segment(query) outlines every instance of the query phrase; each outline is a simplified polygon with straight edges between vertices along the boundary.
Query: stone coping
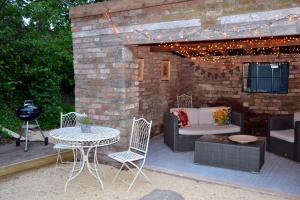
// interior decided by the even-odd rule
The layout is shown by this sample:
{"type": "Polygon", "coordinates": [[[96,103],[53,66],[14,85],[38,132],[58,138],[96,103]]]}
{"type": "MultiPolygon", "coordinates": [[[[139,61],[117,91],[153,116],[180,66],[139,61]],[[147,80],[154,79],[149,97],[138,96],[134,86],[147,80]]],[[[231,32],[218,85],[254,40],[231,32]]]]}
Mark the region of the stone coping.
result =
{"type": "Polygon", "coordinates": [[[169,4],[192,1],[190,0],[137,0],[112,0],[110,1],[100,2],[96,3],[78,6],[70,8],[70,13],[69,11],[70,17],[71,19],[85,17],[102,14],[108,11],[113,12],[118,12],[132,10],[139,9],[147,7],[151,7],[156,6],[169,4]]]}
{"type": "MultiPolygon", "coordinates": [[[[3,176],[11,175],[17,173],[25,171],[30,170],[44,166],[51,165],[55,163],[56,163],[57,157],[57,153],[53,154],[38,157],[38,158],[31,159],[20,162],[15,163],[3,166],[0,167],[0,178],[3,176]]],[[[61,155],[64,160],[71,160],[73,157],[73,152],[69,150],[67,151],[61,152],[61,155]]]]}

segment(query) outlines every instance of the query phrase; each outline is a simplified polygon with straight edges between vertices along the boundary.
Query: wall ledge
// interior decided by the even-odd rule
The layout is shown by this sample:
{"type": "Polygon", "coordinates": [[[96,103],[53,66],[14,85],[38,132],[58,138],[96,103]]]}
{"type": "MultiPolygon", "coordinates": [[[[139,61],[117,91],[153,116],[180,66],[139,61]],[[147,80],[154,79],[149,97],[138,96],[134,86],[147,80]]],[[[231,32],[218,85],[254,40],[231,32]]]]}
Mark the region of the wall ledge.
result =
{"type": "Polygon", "coordinates": [[[103,14],[109,10],[111,13],[125,11],[133,10],[138,9],[163,5],[179,3],[193,1],[191,0],[110,0],[112,1],[108,1],[90,4],[84,5],[79,6],[70,8],[69,15],[71,20],[72,19],[86,17],[90,16],[103,14]]]}

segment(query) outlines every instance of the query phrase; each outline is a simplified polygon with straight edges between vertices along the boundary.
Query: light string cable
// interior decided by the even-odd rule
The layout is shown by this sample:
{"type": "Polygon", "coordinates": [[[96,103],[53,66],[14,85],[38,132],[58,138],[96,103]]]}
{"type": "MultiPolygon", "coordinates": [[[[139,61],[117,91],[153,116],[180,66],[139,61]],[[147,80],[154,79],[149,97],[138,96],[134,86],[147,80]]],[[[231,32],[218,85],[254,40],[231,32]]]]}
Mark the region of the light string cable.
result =
{"type": "MultiPolygon", "coordinates": [[[[185,45],[181,45],[178,41],[174,41],[170,35],[167,40],[162,40],[161,35],[153,36],[148,31],[138,28],[133,31],[140,34],[150,42],[157,43],[161,47],[174,49],[176,53],[178,53],[189,58],[199,57],[201,53],[203,56],[208,58],[201,58],[204,60],[209,60],[213,58],[213,60],[217,61],[219,56],[213,56],[209,55],[209,53],[205,53],[205,51],[210,50],[210,51],[217,50],[223,53],[227,50],[237,45],[235,45],[228,42],[221,42],[209,45],[206,47],[197,46],[197,48],[193,47],[188,47],[185,45]],[[191,50],[193,52],[200,52],[193,55],[190,54],[191,50]]],[[[252,31],[254,36],[259,36],[261,31],[271,27],[277,23],[282,21],[286,21],[289,23],[299,20],[300,24],[300,14],[289,14],[289,15],[276,19],[264,25],[259,24],[253,27],[254,26],[242,30],[236,26],[231,27],[233,31],[242,32],[247,32],[252,31]]],[[[223,34],[224,39],[230,35],[222,29],[209,27],[203,30],[200,28],[195,28],[188,33],[181,37],[180,36],[180,41],[188,41],[190,38],[195,36],[203,31],[223,34]]],[[[113,31],[113,33],[119,36],[118,28],[113,21],[110,15],[110,11],[108,8],[107,11],[104,15],[106,19],[113,31]]],[[[300,41],[297,37],[290,36],[283,38],[277,39],[274,40],[273,35],[270,37],[277,43],[287,43],[291,41],[300,41]]],[[[269,40],[261,40],[261,36],[260,39],[242,40],[243,39],[232,40],[247,43],[256,46],[252,44],[264,44],[269,40]]],[[[247,53],[252,53],[254,48],[263,50],[268,49],[265,47],[261,48],[254,47],[246,49],[247,53]]],[[[273,49],[275,54],[279,55],[279,47],[267,47],[273,49]]],[[[132,37],[128,36],[126,38],[128,42],[132,37]]]]}

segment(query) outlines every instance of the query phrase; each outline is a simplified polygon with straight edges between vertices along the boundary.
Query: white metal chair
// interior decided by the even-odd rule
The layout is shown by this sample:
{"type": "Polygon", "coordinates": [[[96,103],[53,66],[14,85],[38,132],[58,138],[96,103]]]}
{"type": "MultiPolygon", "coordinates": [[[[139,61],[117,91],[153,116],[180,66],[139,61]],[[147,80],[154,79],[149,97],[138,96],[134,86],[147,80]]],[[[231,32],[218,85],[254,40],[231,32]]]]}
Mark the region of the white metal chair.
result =
{"type": "MultiPolygon", "coordinates": [[[[73,127],[80,126],[80,122],[79,122],[81,118],[86,117],[86,115],[84,112],[83,114],[75,112],[70,112],[65,114],[61,113],[60,126],[60,128],[69,127],[73,127]]],[[[64,162],[62,159],[61,154],[61,150],[73,150],[74,158],[75,159],[74,162],[76,162],[77,156],[77,152],[76,148],[73,147],[68,144],[60,143],[56,143],[53,148],[57,150],[58,154],[57,156],[56,167],[55,169],[57,169],[59,162],[62,164],[68,163],[70,162],[64,162]]]]}
{"type": "Polygon", "coordinates": [[[192,96],[186,95],[187,94],[183,94],[179,96],[177,96],[177,104],[178,108],[191,108],[193,107],[192,100],[192,96]]]}
{"type": "Polygon", "coordinates": [[[113,159],[123,164],[115,176],[113,180],[113,184],[118,177],[123,167],[127,167],[131,173],[132,172],[135,176],[131,183],[127,183],[127,182],[121,179],[121,180],[129,185],[128,191],[130,190],[137,178],[139,174],[142,174],[146,180],[150,182],[149,178],[142,171],[142,167],[144,166],[149,142],[152,121],[148,122],[147,120],[143,118],[135,119],[135,117],[134,116],[133,121],[131,135],[130,139],[129,148],[127,151],[118,152],[110,154],[108,156],[113,159]],[[130,168],[130,164],[138,170],[139,171],[135,172],[130,168]],[[140,166],[134,162],[139,161],[140,166]]]}

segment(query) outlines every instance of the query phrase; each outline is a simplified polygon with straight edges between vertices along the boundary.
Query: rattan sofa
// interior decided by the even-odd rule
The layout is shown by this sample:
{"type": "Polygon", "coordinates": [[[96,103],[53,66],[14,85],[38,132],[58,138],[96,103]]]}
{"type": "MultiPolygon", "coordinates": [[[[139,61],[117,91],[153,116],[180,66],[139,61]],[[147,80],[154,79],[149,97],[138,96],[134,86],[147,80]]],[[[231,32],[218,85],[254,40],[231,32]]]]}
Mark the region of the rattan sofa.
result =
{"type": "MultiPolygon", "coordinates": [[[[234,134],[238,134],[243,132],[243,125],[244,117],[242,113],[235,112],[231,112],[231,126],[227,127],[230,128],[238,126],[240,128],[236,129],[229,129],[223,133],[224,132],[220,132],[220,129],[215,131],[212,124],[208,125],[213,128],[211,129],[213,130],[209,130],[206,125],[204,130],[202,129],[201,131],[201,125],[199,126],[199,130],[194,130],[196,129],[190,130],[192,134],[185,134],[192,128],[179,128],[178,123],[178,118],[170,112],[165,112],[164,115],[164,143],[174,151],[193,151],[194,149],[194,143],[196,139],[203,135],[222,134],[230,135],[234,134]],[[230,130],[234,130],[231,133],[230,130]]],[[[223,127],[226,129],[226,126],[223,127]]]]}
{"type": "Polygon", "coordinates": [[[267,143],[267,151],[268,151],[275,154],[300,162],[300,119],[299,121],[295,119],[294,115],[289,115],[287,116],[274,116],[270,117],[268,122],[267,143]]]}

